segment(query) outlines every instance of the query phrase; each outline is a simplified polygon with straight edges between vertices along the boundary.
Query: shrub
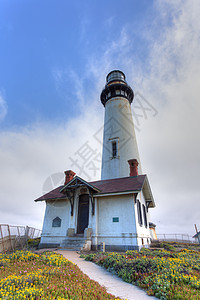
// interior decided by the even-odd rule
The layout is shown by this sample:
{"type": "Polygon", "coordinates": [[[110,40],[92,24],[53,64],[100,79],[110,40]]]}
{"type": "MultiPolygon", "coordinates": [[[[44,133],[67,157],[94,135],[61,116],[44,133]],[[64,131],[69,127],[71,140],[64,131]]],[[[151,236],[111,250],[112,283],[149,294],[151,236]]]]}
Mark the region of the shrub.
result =
{"type": "Polygon", "coordinates": [[[46,252],[42,254],[35,254],[29,251],[18,251],[10,255],[6,255],[0,254],[0,299],[13,300],[29,299],[42,300],[51,299],[62,300],[71,299],[76,300],[81,299],[86,300],[116,299],[113,295],[107,293],[105,288],[101,286],[96,282],[89,279],[89,277],[82,273],[76,265],[54,252],[46,252]]]}
{"type": "Polygon", "coordinates": [[[147,291],[148,295],[153,295],[160,299],[179,300],[185,299],[186,300],[195,300],[200,299],[200,253],[197,251],[185,249],[173,251],[173,247],[168,247],[168,250],[164,249],[149,249],[143,248],[140,252],[134,251],[128,251],[124,254],[114,253],[96,253],[89,257],[89,259],[121,277],[124,281],[138,285],[147,291]]]}
{"type": "Polygon", "coordinates": [[[36,238],[32,239],[29,239],[27,242],[29,250],[30,248],[34,248],[38,249],[38,248],[40,241],[41,238],[36,238]]]}

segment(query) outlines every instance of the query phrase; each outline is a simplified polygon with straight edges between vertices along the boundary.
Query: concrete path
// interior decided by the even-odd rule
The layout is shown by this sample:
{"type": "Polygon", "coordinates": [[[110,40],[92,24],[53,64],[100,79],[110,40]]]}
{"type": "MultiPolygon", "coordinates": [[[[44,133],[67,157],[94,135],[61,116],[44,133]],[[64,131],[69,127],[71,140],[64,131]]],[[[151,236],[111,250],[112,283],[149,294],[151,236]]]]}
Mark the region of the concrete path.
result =
{"type": "Polygon", "coordinates": [[[56,251],[61,254],[66,258],[74,263],[80,268],[82,272],[89,276],[92,279],[98,282],[100,285],[105,287],[107,291],[108,292],[116,296],[116,298],[119,297],[123,299],[132,300],[152,300],[157,299],[157,298],[150,296],[147,295],[144,291],[133,285],[125,282],[120,278],[115,275],[112,274],[102,267],[99,266],[91,262],[86,261],[82,258],[79,257],[79,254],[74,251],[60,250],[56,251]]]}

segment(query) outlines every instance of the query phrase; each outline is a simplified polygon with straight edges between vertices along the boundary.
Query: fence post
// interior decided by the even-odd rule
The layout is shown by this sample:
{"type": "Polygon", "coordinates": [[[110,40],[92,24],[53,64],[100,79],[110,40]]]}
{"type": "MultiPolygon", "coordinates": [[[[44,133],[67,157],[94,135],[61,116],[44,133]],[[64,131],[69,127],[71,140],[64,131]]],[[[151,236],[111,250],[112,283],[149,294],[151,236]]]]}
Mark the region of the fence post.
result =
{"type": "Polygon", "coordinates": [[[29,229],[28,225],[27,227],[26,225],[25,234],[26,239],[28,239],[29,229]]]}
{"type": "Polygon", "coordinates": [[[198,242],[200,245],[200,233],[198,231],[196,224],[194,224],[196,231],[198,242]]]}
{"type": "Polygon", "coordinates": [[[19,228],[17,225],[18,236],[20,237],[20,233],[19,228]]]}
{"type": "Polygon", "coordinates": [[[7,225],[8,229],[9,238],[11,247],[11,250],[14,251],[14,249],[12,243],[10,231],[10,229],[9,225],[7,225]]]}
{"type": "Polygon", "coordinates": [[[29,232],[30,228],[29,226],[26,226],[25,233],[25,243],[27,246],[29,236],[29,232]]]}
{"type": "Polygon", "coordinates": [[[2,226],[0,224],[0,228],[2,240],[2,244],[3,252],[5,252],[4,243],[4,239],[3,235],[2,226]]]}
{"type": "Polygon", "coordinates": [[[0,242],[2,243],[2,247],[0,248],[0,252],[13,251],[18,247],[20,246],[22,249],[26,244],[27,246],[28,238],[30,237],[35,238],[33,237],[37,234],[39,236],[40,236],[41,230],[39,230],[35,228],[27,226],[14,226],[7,224],[0,224],[0,242]],[[16,233],[16,237],[14,240],[15,232],[16,233]],[[10,235],[13,234],[13,236],[10,235]],[[19,231],[22,230],[21,232],[19,231]]]}

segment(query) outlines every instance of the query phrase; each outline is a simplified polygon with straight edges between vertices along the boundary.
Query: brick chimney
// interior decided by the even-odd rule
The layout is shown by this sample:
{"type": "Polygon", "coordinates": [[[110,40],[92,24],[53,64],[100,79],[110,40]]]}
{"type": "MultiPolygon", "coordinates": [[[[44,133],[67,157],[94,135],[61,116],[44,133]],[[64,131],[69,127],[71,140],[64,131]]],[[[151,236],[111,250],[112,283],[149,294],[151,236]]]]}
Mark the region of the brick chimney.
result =
{"type": "Polygon", "coordinates": [[[74,178],[74,177],[76,173],[75,174],[72,170],[68,170],[64,172],[65,174],[65,181],[64,185],[65,185],[74,178]]]}
{"type": "Polygon", "coordinates": [[[138,167],[139,163],[138,163],[137,159],[132,159],[128,160],[128,161],[130,168],[130,176],[138,176],[138,167]]]}

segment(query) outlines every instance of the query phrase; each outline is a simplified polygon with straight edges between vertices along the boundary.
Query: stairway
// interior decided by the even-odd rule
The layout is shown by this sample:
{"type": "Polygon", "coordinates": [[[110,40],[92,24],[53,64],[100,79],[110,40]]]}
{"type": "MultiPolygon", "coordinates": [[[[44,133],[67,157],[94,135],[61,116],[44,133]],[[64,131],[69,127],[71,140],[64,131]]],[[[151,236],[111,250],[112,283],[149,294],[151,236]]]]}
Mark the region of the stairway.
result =
{"type": "Polygon", "coordinates": [[[86,248],[88,243],[91,244],[91,239],[87,239],[82,235],[76,235],[78,236],[68,237],[63,240],[60,246],[61,249],[71,250],[75,251],[79,251],[84,249],[86,248]]]}

